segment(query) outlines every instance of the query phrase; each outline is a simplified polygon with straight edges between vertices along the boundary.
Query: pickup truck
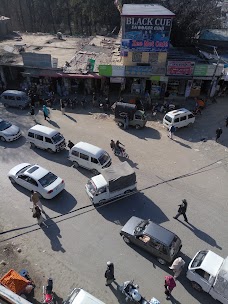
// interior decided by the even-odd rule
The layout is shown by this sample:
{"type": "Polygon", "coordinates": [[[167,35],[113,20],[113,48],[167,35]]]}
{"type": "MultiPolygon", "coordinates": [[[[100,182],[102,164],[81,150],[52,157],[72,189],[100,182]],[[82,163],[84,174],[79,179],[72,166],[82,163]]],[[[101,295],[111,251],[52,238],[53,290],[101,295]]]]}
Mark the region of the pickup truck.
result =
{"type": "Polygon", "coordinates": [[[187,273],[187,277],[191,282],[193,288],[199,291],[203,291],[209,294],[216,300],[224,304],[228,304],[228,257],[223,258],[213,252],[209,250],[204,250],[196,253],[196,254],[189,264],[187,273]]]}
{"type": "Polygon", "coordinates": [[[86,191],[92,202],[96,206],[102,205],[107,202],[123,196],[135,190],[136,190],[136,175],[134,171],[130,165],[126,161],[118,165],[112,166],[107,168],[101,169],[101,174],[95,176],[90,179],[87,183],[85,187],[86,191]]]}

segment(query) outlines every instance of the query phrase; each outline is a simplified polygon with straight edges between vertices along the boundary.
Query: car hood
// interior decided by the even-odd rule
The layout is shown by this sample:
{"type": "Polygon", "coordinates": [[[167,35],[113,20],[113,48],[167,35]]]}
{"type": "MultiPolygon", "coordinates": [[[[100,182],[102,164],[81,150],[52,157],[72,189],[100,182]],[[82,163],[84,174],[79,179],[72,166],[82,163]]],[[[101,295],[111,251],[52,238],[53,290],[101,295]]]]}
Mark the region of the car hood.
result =
{"type": "Polygon", "coordinates": [[[13,175],[15,176],[17,172],[24,168],[26,168],[24,167],[31,165],[28,163],[22,163],[14,167],[9,171],[8,176],[13,175]]]}
{"type": "Polygon", "coordinates": [[[133,218],[132,216],[124,226],[121,231],[122,232],[129,233],[127,234],[134,235],[134,231],[136,226],[143,221],[141,220],[143,219],[141,219],[137,217],[133,216],[133,218]]]}
{"type": "Polygon", "coordinates": [[[20,128],[18,126],[12,125],[10,127],[5,130],[2,131],[2,133],[9,136],[12,135],[16,135],[20,130],[20,128]]]}

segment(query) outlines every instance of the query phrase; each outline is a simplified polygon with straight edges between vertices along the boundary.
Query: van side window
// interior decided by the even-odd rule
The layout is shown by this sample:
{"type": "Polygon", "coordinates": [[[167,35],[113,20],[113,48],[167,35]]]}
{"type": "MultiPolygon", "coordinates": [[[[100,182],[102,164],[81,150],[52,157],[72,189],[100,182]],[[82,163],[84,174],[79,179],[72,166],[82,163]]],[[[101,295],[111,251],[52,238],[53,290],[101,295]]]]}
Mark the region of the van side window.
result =
{"type": "Polygon", "coordinates": [[[34,133],[30,132],[28,133],[28,137],[34,138],[34,133]]]}
{"type": "Polygon", "coordinates": [[[39,135],[36,134],[35,137],[37,139],[43,141],[43,136],[39,135]]]}
{"type": "Polygon", "coordinates": [[[187,117],[186,116],[182,116],[181,118],[180,116],[180,121],[183,121],[187,119],[187,117]]]}
{"type": "Polygon", "coordinates": [[[189,119],[194,117],[194,115],[193,114],[189,114],[188,117],[189,119]]]}
{"type": "Polygon", "coordinates": [[[21,97],[16,97],[17,100],[21,100],[21,97]]]}
{"type": "Polygon", "coordinates": [[[77,157],[79,157],[79,152],[74,150],[73,149],[71,153],[73,153],[71,154],[77,157]]]}
{"type": "Polygon", "coordinates": [[[52,140],[49,138],[45,137],[45,142],[50,143],[52,143],[52,140]]]}
{"type": "Polygon", "coordinates": [[[174,124],[175,123],[179,122],[179,118],[175,118],[174,120],[174,124]]]}
{"type": "Polygon", "coordinates": [[[91,162],[95,163],[96,165],[98,162],[99,161],[95,158],[91,157],[91,162]]]}
{"type": "Polygon", "coordinates": [[[87,161],[89,160],[89,156],[82,153],[80,153],[80,158],[81,158],[87,161]]]}
{"type": "Polygon", "coordinates": [[[204,279],[208,281],[210,277],[210,274],[205,271],[201,269],[196,269],[195,272],[200,276],[204,278],[204,279]]]}
{"type": "Polygon", "coordinates": [[[2,96],[5,97],[3,98],[7,100],[8,99],[7,95],[2,96]]]}
{"type": "Polygon", "coordinates": [[[15,97],[13,96],[8,96],[8,99],[11,100],[15,100],[15,97]]]}
{"type": "Polygon", "coordinates": [[[135,119],[141,120],[141,116],[139,115],[135,115],[135,119]]]}

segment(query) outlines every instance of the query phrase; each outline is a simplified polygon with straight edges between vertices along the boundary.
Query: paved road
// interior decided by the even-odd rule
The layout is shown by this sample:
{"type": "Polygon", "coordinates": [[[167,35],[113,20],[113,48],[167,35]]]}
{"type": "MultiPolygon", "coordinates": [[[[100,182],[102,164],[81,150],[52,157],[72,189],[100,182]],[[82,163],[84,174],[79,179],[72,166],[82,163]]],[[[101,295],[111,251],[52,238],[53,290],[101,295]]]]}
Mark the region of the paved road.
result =
{"type": "MultiPolygon", "coordinates": [[[[158,121],[148,122],[148,127],[143,130],[130,129],[125,131],[116,126],[111,118],[103,119],[85,109],[62,116],[60,110],[52,110],[51,121],[44,121],[40,111],[37,115],[37,121],[60,130],[68,140],[89,142],[105,149],[112,155],[109,145],[110,139],[119,140],[125,144],[130,157],[129,163],[136,170],[139,193],[133,196],[96,210],[91,206],[76,212],[80,208],[91,204],[83,187],[91,174],[86,170],[73,168],[67,159],[67,150],[55,155],[38,149],[32,150],[24,137],[13,143],[0,143],[1,179],[0,188],[2,196],[0,203],[1,211],[0,218],[5,230],[33,225],[35,222],[31,215],[29,193],[18,186],[11,185],[6,176],[8,171],[15,165],[21,162],[37,163],[49,169],[64,179],[66,183],[66,190],[52,201],[42,201],[49,218],[49,230],[37,230],[37,225],[0,235],[0,241],[17,243],[22,249],[22,257],[32,263],[38,274],[54,278],[56,291],[63,299],[74,285],[82,287],[109,304],[125,302],[115,287],[104,287],[104,275],[106,260],[112,260],[115,265],[115,276],[119,285],[125,280],[134,279],[140,286],[141,293],[149,299],[153,296],[158,298],[162,303],[166,301],[163,291],[164,276],[171,272],[167,266],[161,266],[154,258],[134,247],[126,245],[119,235],[121,228],[132,215],[151,219],[178,234],[183,242],[183,256],[187,262],[199,250],[208,248],[223,256],[227,255],[228,250],[227,237],[228,229],[225,224],[227,220],[227,156],[228,130],[224,130],[220,144],[214,143],[214,133],[218,125],[224,126],[224,115],[227,111],[227,105],[222,100],[219,104],[208,107],[193,127],[180,130],[176,133],[175,142],[168,139],[166,131],[158,121]],[[188,217],[191,225],[173,219],[179,204],[184,197],[189,201],[188,217]],[[205,137],[206,143],[200,140],[205,137]]],[[[172,303],[215,303],[208,295],[195,292],[183,274],[173,292],[172,303]]],[[[25,135],[27,129],[35,123],[25,111],[1,108],[2,115],[20,126],[25,135]]],[[[121,161],[113,155],[113,162],[117,163],[121,161]]]]}

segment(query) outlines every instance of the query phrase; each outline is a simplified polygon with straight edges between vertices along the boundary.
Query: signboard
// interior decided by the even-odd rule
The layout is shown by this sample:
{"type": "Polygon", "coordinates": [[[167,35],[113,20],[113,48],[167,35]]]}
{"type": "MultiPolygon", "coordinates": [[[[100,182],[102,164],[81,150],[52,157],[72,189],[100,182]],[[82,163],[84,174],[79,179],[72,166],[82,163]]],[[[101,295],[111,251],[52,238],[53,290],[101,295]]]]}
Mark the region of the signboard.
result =
{"type": "Polygon", "coordinates": [[[104,76],[112,76],[112,66],[110,65],[99,65],[99,75],[104,76]]]}
{"type": "Polygon", "coordinates": [[[161,66],[157,65],[159,66],[126,66],[125,69],[125,76],[134,77],[149,77],[153,75],[165,75],[165,66],[161,66]]]}
{"type": "Polygon", "coordinates": [[[172,18],[165,18],[159,17],[155,18],[149,17],[124,17],[124,27],[122,39],[121,49],[125,50],[145,52],[167,52],[169,46],[169,42],[170,32],[172,24],[172,18]]]}
{"type": "Polygon", "coordinates": [[[188,80],[188,81],[185,91],[185,97],[189,97],[190,95],[193,82],[193,80],[188,80]]]}
{"type": "Polygon", "coordinates": [[[208,66],[209,65],[203,64],[199,65],[197,65],[195,66],[193,75],[196,76],[207,76],[208,66]]]}
{"type": "Polygon", "coordinates": [[[195,62],[189,61],[168,61],[167,68],[167,75],[187,76],[191,76],[193,74],[194,66],[195,66],[195,62]]]}
{"type": "Polygon", "coordinates": [[[125,75],[125,66],[109,65],[99,65],[99,75],[104,76],[109,76],[120,77],[124,77],[125,75]]]}
{"type": "Polygon", "coordinates": [[[23,52],[22,55],[23,62],[24,66],[36,67],[43,68],[52,68],[52,64],[51,55],[49,54],[43,54],[33,53],[23,52]]]}
{"type": "Polygon", "coordinates": [[[112,76],[117,77],[124,77],[125,75],[125,66],[121,66],[113,65],[112,68],[112,76]]]}
{"type": "Polygon", "coordinates": [[[125,78],[123,77],[110,77],[110,83],[116,83],[123,84],[125,82],[125,78]]]}

